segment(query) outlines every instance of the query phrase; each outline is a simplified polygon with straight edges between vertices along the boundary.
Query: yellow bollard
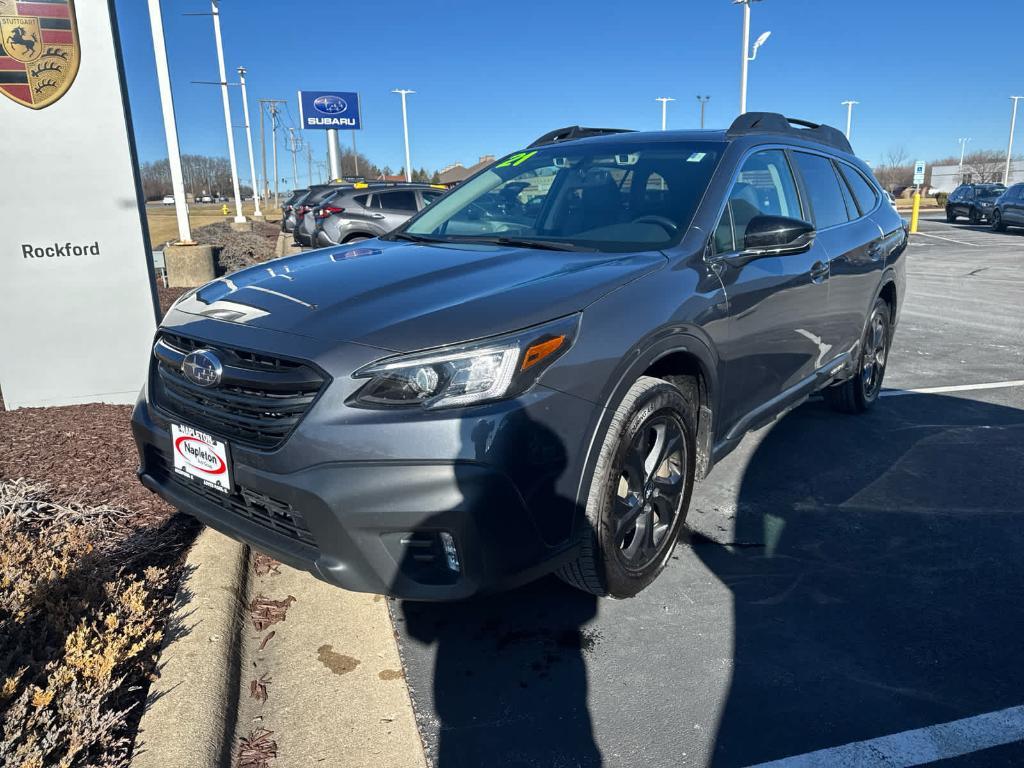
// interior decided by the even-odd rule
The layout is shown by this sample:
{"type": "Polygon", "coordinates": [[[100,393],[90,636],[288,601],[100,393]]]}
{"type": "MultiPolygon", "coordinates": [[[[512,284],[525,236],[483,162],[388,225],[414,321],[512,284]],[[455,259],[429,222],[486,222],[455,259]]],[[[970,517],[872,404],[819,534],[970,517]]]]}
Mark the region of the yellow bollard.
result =
{"type": "MultiPolygon", "coordinates": [[[[223,204],[221,209],[222,215],[226,216],[229,215],[229,209],[227,204],[223,204]]],[[[916,222],[916,217],[915,220],[916,222]]]]}
{"type": "Polygon", "coordinates": [[[910,233],[916,234],[918,230],[918,225],[920,205],[920,200],[921,198],[919,189],[916,189],[913,198],[913,206],[910,227],[910,233]]]}

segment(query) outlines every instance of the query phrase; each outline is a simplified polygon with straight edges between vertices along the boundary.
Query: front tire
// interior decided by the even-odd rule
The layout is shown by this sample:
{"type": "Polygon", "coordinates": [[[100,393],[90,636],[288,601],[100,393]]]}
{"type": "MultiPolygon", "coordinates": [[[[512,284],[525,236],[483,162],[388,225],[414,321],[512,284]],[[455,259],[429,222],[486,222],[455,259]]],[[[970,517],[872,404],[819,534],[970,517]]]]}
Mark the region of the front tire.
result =
{"type": "Polygon", "coordinates": [[[557,574],[570,585],[593,594],[621,598],[633,597],[649,585],[667,564],[684,524],[694,480],[695,466],[695,404],[688,402],[680,388],[664,380],[643,376],[633,384],[615,413],[603,437],[588,496],[585,528],[580,538],[578,559],[564,566],[557,574]]]}
{"type": "Polygon", "coordinates": [[[957,216],[954,211],[951,207],[946,207],[946,219],[947,223],[953,223],[957,221],[957,216]]]}
{"type": "Polygon", "coordinates": [[[981,223],[982,219],[981,213],[975,208],[971,208],[969,216],[969,223],[973,225],[977,225],[981,223]]]}
{"type": "Polygon", "coordinates": [[[1002,219],[1001,213],[998,209],[994,209],[991,215],[990,221],[992,230],[998,232],[1003,232],[1006,230],[1006,226],[1002,219]]]}
{"type": "Polygon", "coordinates": [[[834,409],[844,413],[859,414],[868,410],[876,401],[880,392],[885,371],[892,337],[891,308],[884,299],[878,298],[875,302],[865,330],[858,361],[857,373],[850,379],[840,384],[829,387],[824,390],[825,399],[834,409]]]}

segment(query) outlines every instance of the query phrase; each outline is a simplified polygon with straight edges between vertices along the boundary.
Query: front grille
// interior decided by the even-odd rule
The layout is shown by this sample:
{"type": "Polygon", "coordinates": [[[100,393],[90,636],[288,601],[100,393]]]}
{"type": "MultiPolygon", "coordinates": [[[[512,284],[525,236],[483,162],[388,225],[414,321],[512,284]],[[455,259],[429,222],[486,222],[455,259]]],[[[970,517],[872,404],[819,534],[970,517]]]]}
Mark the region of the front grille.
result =
{"type": "Polygon", "coordinates": [[[162,483],[173,483],[182,489],[262,527],[307,545],[315,547],[315,541],[301,513],[286,502],[237,484],[230,495],[205,486],[199,481],[192,481],[177,474],[164,454],[150,447],[146,452],[146,472],[162,483]]]}
{"type": "Polygon", "coordinates": [[[160,408],[191,426],[205,430],[229,441],[263,449],[271,449],[280,445],[294,429],[320,392],[325,382],[323,375],[309,365],[273,356],[206,343],[175,334],[161,333],[154,348],[153,402],[160,408]],[[214,387],[202,387],[185,378],[180,367],[185,355],[197,349],[209,349],[216,353],[223,363],[222,382],[214,387]]]}

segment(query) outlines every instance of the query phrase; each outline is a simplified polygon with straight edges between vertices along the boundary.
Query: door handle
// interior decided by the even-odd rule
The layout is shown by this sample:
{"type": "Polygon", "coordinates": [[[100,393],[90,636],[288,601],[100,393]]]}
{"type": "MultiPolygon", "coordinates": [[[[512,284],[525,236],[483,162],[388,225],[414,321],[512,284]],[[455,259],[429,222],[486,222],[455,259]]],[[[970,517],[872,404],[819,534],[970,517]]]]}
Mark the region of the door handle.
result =
{"type": "Polygon", "coordinates": [[[379,219],[384,219],[386,215],[379,213],[372,213],[370,218],[379,219]]]}
{"type": "Polygon", "coordinates": [[[827,276],[829,272],[829,263],[818,260],[812,265],[809,273],[813,282],[818,283],[822,282],[827,276]]]}

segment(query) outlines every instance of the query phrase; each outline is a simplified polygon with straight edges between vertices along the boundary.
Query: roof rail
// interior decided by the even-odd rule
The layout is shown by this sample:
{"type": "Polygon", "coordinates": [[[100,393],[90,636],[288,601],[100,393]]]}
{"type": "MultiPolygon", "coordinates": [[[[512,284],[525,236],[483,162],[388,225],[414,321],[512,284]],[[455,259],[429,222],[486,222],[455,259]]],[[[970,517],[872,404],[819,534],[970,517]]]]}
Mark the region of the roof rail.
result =
{"type": "Polygon", "coordinates": [[[528,148],[565,141],[601,135],[628,132],[632,129],[602,128],[583,127],[576,125],[553,130],[543,135],[530,144],[528,148]]]}
{"type": "Polygon", "coordinates": [[[779,113],[761,112],[748,112],[736,118],[727,131],[727,137],[763,133],[781,133],[827,145],[853,155],[852,147],[846,136],[836,128],[799,119],[786,117],[779,113]]]}

